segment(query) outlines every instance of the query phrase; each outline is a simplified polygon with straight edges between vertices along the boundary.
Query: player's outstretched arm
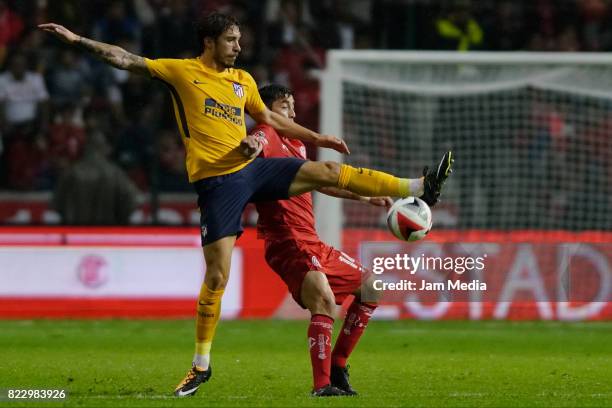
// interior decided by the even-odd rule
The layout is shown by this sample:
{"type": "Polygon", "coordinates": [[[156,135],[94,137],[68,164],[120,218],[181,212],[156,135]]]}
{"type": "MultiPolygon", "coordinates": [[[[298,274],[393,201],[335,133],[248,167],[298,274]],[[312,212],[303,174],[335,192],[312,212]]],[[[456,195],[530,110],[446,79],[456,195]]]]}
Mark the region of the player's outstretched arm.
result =
{"type": "Polygon", "coordinates": [[[342,153],[351,154],[345,142],[338,137],[326,135],[321,135],[302,126],[285,117],[266,108],[261,112],[251,115],[258,123],[264,123],[270,126],[284,136],[315,144],[316,146],[330,148],[342,153]]]}
{"type": "Polygon", "coordinates": [[[370,204],[376,206],[390,208],[394,201],[389,197],[366,197],[353,193],[352,192],[334,187],[321,187],[316,191],[333,197],[354,200],[370,204]]]}
{"type": "Polygon", "coordinates": [[[54,23],[46,23],[38,25],[38,28],[42,30],[50,33],[64,42],[71,45],[77,46],[97,56],[107,63],[117,68],[127,70],[134,73],[148,75],[149,72],[147,68],[143,57],[131,53],[122,48],[117,46],[96,41],[80,36],[74,33],[62,26],[54,23]]]}

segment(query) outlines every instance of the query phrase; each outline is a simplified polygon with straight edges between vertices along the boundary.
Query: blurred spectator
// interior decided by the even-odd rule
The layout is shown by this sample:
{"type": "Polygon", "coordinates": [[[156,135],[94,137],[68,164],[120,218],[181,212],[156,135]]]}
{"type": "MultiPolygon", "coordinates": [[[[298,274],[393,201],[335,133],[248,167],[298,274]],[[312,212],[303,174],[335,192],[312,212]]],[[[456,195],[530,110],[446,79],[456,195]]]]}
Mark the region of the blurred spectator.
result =
{"type": "MultiPolygon", "coordinates": [[[[417,5],[412,5],[402,0],[374,0],[372,3],[372,19],[376,24],[372,31],[373,42],[376,48],[389,49],[408,49],[410,28],[406,21],[410,21],[408,17],[412,10],[417,5]]],[[[425,35],[425,33],[417,29],[416,31],[425,35]]],[[[425,15],[424,20],[430,16],[425,15]]]]}
{"type": "MultiPolygon", "coordinates": [[[[533,33],[531,38],[528,42],[528,49],[535,51],[560,51],[561,49],[559,36],[570,27],[574,27],[577,24],[576,19],[578,13],[576,9],[576,2],[569,2],[565,1],[561,2],[549,0],[536,0],[527,8],[528,12],[525,18],[528,23],[526,26],[526,32],[533,33]]],[[[571,35],[571,29],[565,33],[571,35]]],[[[565,42],[567,47],[567,39],[564,39],[565,42]]]]}
{"type": "MultiPolygon", "coordinates": [[[[195,0],[195,10],[197,10],[204,15],[216,11],[227,14],[231,14],[233,9],[233,5],[234,1],[230,0],[195,0]]],[[[243,21],[243,19],[239,19],[239,21],[243,21]]],[[[233,15],[237,18],[238,16],[233,15]]]]}
{"type": "Polygon", "coordinates": [[[39,73],[28,71],[26,58],[21,54],[14,54],[9,63],[9,71],[0,74],[0,132],[4,154],[0,167],[3,167],[2,175],[5,179],[1,181],[10,188],[23,190],[49,188],[49,182],[42,177],[46,172],[47,163],[45,159],[46,141],[45,137],[48,121],[48,93],[42,77],[39,73]]]}
{"type": "Polygon", "coordinates": [[[136,184],[140,189],[144,190],[148,189],[150,183],[150,179],[151,164],[155,148],[153,139],[155,119],[157,113],[155,105],[150,104],[141,109],[140,115],[135,115],[125,129],[118,137],[115,146],[115,160],[136,184]]]}
{"type": "Polygon", "coordinates": [[[123,107],[123,95],[121,85],[126,83],[130,75],[127,71],[123,71],[112,67],[96,59],[90,59],[91,67],[91,76],[92,80],[91,85],[93,88],[91,104],[96,109],[104,112],[109,115],[109,126],[121,126],[125,121],[125,117],[123,107]]]}
{"type": "Polygon", "coordinates": [[[31,70],[46,76],[49,72],[49,69],[55,66],[58,53],[56,49],[48,45],[45,41],[47,36],[41,30],[32,30],[27,32],[20,41],[19,53],[23,54],[32,65],[31,70]]]}
{"type": "Polygon", "coordinates": [[[241,25],[240,29],[242,35],[240,43],[241,49],[239,59],[239,63],[242,68],[253,74],[252,71],[254,67],[261,63],[261,55],[258,50],[255,33],[249,25],[241,25]]]}
{"type": "Polygon", "coordinates": [[[48,148],[50,164],[53,175],[57,176],[73,163],[81,156],[86,137],[81,114],[74,103],[67,102],[58,108],[56,117],[49,128],[49,139],[48,148]]]}
{"type": "Polygon", "coordinates": [[[190,191],[193,189],[187,181],[187,175],[185,165],[185,151],[182,143],[178,135],[173,131],[165,130],[158,133],[159,175],[159,189],[166,191],[190,191]]]}
{"type": "Polygon", "coordinates": [[[110,149],[103,134],[94,130],[89,133],[83,156],[65,171],[58,182],[53,197],[53,207],[60,215],[64,225],[125,225],[129,223],[130,216],[136,208],[138,200],[138,190],[118,166],[109,161],[107,157],[110,149]]]}
{"type": "Polygon", "coordinates": [[[573,210],[577,216],[582,216],[583,221],[582,227],[586,229],[612,229],[612,218],[607,210],[602,212],[601,208],[610,208],[612,196],[612,145],[610,137],[612,129],[612,116],[609,112],[610,106],[588,107],[588,116],[596,120],[589,127],[585,127],[581,135],[581,143],[577,143],[580,148],[578,160],[581,164],[578,189],[581,193],[579,200],[575,202],[573,210]]]}
{"type": "Polygon", "coordinates": [[[188,0],[170,0],[167,5],[160,10],[160,14],[158,22],[159,48],[159,56],[169,58],[192,57],[198,54],[200,50],[201,44],[195,44],[195,37],[191,28],[193,24],[194,12],[191,8],[188,0]]]}
{"type": "Polygon", "coordinates": [[[313,33],[316,40],[317,44],[327,49],[353,48],[354,42],[354,32],[349,24],[344,23],[350,20],[348,13],[340,7],[336,7],[337,2],[332,0],[324,1],[310,2],[310,11],[316,23],[316,29],[313,33]],[[341,38],[341,28],[345,28],[345,39],[346,47],[343,46],[343,38],[341,38]]]}
{"type": "Polygon", "coordinates": [[[281,0],[277,16],[268,26],[268,46],[276,49],[291,45],[296,42],[296,38],[301,21],[301,11],[298,0],[281,0]]]}
{"type": "Polygon", "coordinates": [[[597,51],[610,50],[612,47],[612,27],[610,27],[610,4],[603,0],[578,0],[578,6],[582,20],[582,35],[585,51],[597,51]]]}
{"type": "MultiPolygon", "coordinates": [[[[367,30],[364,24],[359,22],[357,18],[353,13],[353,8],[360,3],[353,4],[342,0],[324,0],[324,1],[309,2],[310,10],[310,14],[317,23],[316,36],[316,42],[325,49],[353,49],[355,46],[356,31],[356,26],[361,25],[360,29],[367,30]]],[[[370,4],[361,4],[362,8],[369,9],[370,4]]]]}
{"type": "Polygon", "coordinates": [[[6,0],[0,0],[0,66],[3,66],[8,52],[9,47],[15,44],[19,38],[23,30],[24,26],[23,21],[20,16],[11,10],[8,6],[6,0]]]}
{"type": "Polygon", "coordinates": [[[266,64],[261,63],[256,65],[252,67],[250,72],[253,77],[258,85],[258,87],[262,87],[271,83],[270,77],[270,73],[266,64]]]}
{"type": "Polygon", "coordinates": [[[3,169],[1,174],[5,179],[3,181],[9,189],[26,191],[31,190],[47,190],[51,188],[51,183],[49,167],[46,151],[47,145],[45,139],[41,137],[33,137],[18,130],[13,133],[11,139],[4,141],[5,145],[3,169]]]}
{"type": "Polygon", "coordinates": [[[292,43],[282,48],[278,54],[273,64],[274,82],[286,84],[294,90],[296,98],[296,113],[300,119],[300,124],[315,130],[319,127],[318,103],[319,99],[319,81],[315,74],[315,70],[323,69],[324,65],[325,50],[319,47],[313,46],[311,42],[310,30],[306,26],[301,26],[294,36],[292,43]]]}
{"type": "Polygon", "coordinates": [[[10,59],[8,72],[0,73],[0,102],[2,106],[0,113],[0,124],[4,134],[8,134],[17,128],[40,131],[46,127],[48,115],[47,104],[49,97],[43,78],[40,74],[28,70],[26,58],[21,54],[16,54],[10,59]]]}
{"type": "Polygon", "coordinates": [[[158,20],[157,10],[162,9],[166,0],[133,0],[134,13],[141,26],[141,43],[142,55],[146,55],[152,57],[158,57],[159,39],[158,35],[159,31],[157,22],[158,20]]]}
{"type": "Polygon", "coordinates": [[[118,45],[119,42],[127,40],[134,41],[137,46],[135,52],[140,53],[140,48],[141,28],[138,20],[129,15],[124,2],[120,0],[113,0],[108,7],[104,16],[96,22],[92,34],[94,39],[107,43],[118,45]]]}
{"type": "Polygon", "coordinates": [[[525,15],[524,4],[513,0],[505,0],[496,5],[494,9],[495,17],[491,22],[491,30],[488,41],[489,45],[494,49],[502,51],[520,50],[525,48],[528,38],[528,31],[525,25],[525,15]]]}
{"type": "Polygon", "coordinates": [[[49,79],[50,91],[54,104],[59,105],[64,105],[68,103],[77,103],[81,100],[83,95],[90,94],[90,87],[87,85],[90,74],[90,69],[81,55],[76,55],[75,52],[69,49],[64,49],[60,54],[57,66],[52,69],[49,79]]]}
{"type": "Polygon", "coordinates": [[[573,26],[568,26],[565,30],[560,33],[558,39],[558,51],[565,52],[576,52],[581,50],[576,30],[573,26]]]}
{"type": "Polygon", "coordinates": [[[70,27],[76,32],[83,32],[89,29],[93,18],[98,18],[100,10],[94,2],[88,2],[89,7],[85,7],[83,0],[63,0],[61,1],[45,2],[37,1],[39,9],[46,2],[46,12],[48,20],[46,21],[56,21],[70,27]]]}

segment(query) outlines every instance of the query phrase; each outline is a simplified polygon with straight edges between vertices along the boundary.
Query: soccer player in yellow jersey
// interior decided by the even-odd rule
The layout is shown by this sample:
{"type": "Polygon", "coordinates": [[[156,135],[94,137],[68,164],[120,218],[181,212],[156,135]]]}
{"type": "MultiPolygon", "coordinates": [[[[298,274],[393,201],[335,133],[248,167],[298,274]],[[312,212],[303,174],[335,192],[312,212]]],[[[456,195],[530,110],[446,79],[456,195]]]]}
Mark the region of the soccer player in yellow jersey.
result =
{"type": "Polygon", "coordinates": [[[197,35],[203,51],[198,57],[187,59],[162,59],[152,60],[135,55],[119,47],[82,37],[60,25],[52,23],[40,24],[39,28],[52,34],[68,44],[74,45],[94,54],[114,67],[149,76],[166,84],[172,95],[177,124],[186,149],[186,165],[190,181],[198,194],[198,203],[201,213],[201,231],[206,270],[197,305],[195,351],[191,369],[175,390],[175,396],[194,395],[200,385],[211,377],[210,352],[213,338],[219,318],[221,299],[229,277],[231,254],[236,240],[242,232],[241,213],[248,202],[279,200],[327,186],[339,187],[363,196],[420,196],[431,205],[437,202],[443,183],[451,172],[452,154],[447,152],[436,169],[424,171],[424,177],[413,179],[400,178],[382,172],[329,162],[317,162],[294,158],[255,158],[260,148],[255,139],[246,137],[245,110],[259,123],[267,124],[283,135],[349,154],[347,146],[341,139],[313,132],[266,108],[251,75],[233,67],[240,50],[239,40],[241,36],[238,22],[231,17],[214,12],[197,22],[197,35]],[[254,151],[248,158],[245,151],[254,151]]]}

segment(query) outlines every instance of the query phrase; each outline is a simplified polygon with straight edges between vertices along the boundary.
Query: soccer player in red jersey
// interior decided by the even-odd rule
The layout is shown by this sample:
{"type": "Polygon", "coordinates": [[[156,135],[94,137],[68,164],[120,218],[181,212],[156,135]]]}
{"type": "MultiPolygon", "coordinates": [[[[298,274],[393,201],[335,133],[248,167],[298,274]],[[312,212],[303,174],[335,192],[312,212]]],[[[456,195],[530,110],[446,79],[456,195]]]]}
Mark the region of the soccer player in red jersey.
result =
{"type": "MultiPolygon", "coordinates": [[[[311,320],[308,329],[308,336],[314,383],[313,396],[356,395],[349,382],[346,361],[359,340],[375,308],[375,303],[362,301],[361,279],[367,274],[365,268],[356,260],[344,253],[322,242],[316,233],[311,193],[305,193],[286,200],[258,202],[256,206],[259,213],[258,234],[265,239],[265,257],[268,264],[284,280],[297,303],[311,312],[311,320]],[[331,346],[334,304],[341,304],[348,295],[356,295],[350,307],[332,353],[331,346]]],[[[301,141],[284,137],[271,127],[263,124],[255,127],[248,137],[259,140],[261,147],[260,157],[269,158],[295,157],[306,159],[306,149],[301,141]]],[[[277,85],[269,85],[259,90],[262,99],[269,109],[292,120],[295,116],[293,95],[290,89],[277,85]]],[[[364,197],[335,187],[321,187],[318,191],[336,197],[363,201],[376,206],[387,207],[393,203],[390,197],[364,197]]],[[[368,301],[374,297],[367,296],[368,301]]]]}

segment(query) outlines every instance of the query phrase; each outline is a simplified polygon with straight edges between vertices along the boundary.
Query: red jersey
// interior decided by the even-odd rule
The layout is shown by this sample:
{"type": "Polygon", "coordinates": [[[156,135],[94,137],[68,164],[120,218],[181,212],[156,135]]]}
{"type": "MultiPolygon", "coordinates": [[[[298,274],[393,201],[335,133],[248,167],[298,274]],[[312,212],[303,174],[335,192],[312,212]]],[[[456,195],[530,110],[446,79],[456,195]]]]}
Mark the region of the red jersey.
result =
{"type": "MultiPolygon", "coordinates": [[[[259,214],[257,227],[259,236],[270,241],[294,240],[307,241],[320,241],[315,229],[312,196],[310,192],[301,195],[292,197],[287,200],[282,200],[256,203],[256,208],[259,214]]],[[[263,144],[263,149],[259,156],[264,158],[281,157],[294,157],[306,159],[306,148],[301,141],[280,136],[272,127],[265,125],[258,125],[251,131],[251,135],[259,137],[263,144]]]]}

